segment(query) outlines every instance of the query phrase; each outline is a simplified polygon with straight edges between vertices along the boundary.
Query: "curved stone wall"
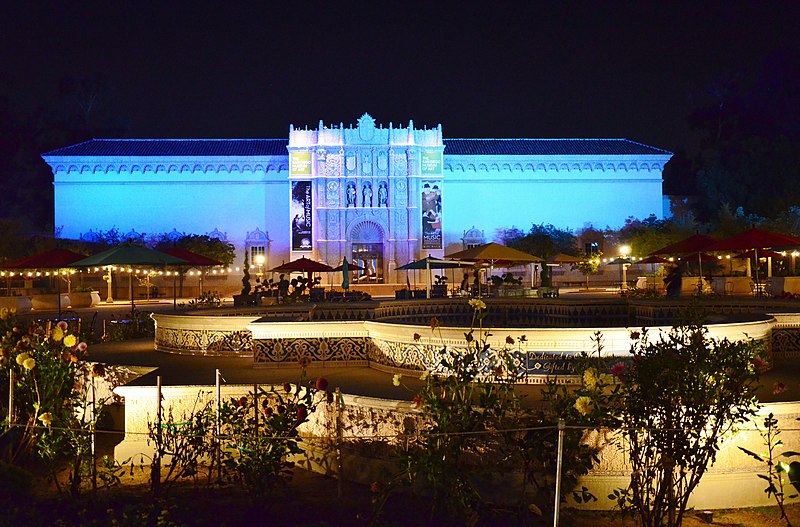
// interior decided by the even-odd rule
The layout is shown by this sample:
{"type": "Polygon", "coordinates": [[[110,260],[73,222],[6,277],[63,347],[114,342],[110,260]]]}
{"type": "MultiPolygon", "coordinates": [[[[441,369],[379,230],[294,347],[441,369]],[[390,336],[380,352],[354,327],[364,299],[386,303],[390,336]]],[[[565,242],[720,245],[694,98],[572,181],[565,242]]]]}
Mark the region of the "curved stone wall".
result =
{"type": "MultiPolygon", "coordinates": [[[[395,437],[401,437],[408,424],[419,422],[421,415],[411,402],[390,400],[344,394],[342,406],[322,402],[300,428],[304,453],[295,459],[300,466],[333,476],[337,466],[336,423],[338,411],[342,428],[348,431],[342,450],[342,475],[344,479],[368,485],[375,481],[381,481],[399,469],[390,458],[376,456],[378,442],[385,445],[387,452],[395,437]]],[[[692,495],[689,506],[699,509],[715,509],[775,505],[763,491],[764,483],[757,475],[764,472],[765,467],[740,451],[739,446],[758,453],[764,449],[761,438],[755,428],[769,412],[774,414],[783,430],[782,439],[786,446],[800,443],[800,432],[794,425],[800,414],[800,402],[766,403],[756,418],[743,426],[740,431],[726,437],[715,462],[692,495]]],[[[114,391],[125,399],[125,439],[115,447],[115,458],[120,459],[132,458],[145,464],[152,458],[154,446],[147,438],[148,426],[156,412],[156,386],[121,386],[114,391]]],[[[628,485],[630,471],[622,448],[615,446],[609,435],[599,456],[599,464],[587,475],[579,479],[578,486],[586,486],[599,500],[582,504],[570,501],[570,506],[597,510],[611,510],[616,503],[606,498],[614,489],[628,485]]],[[[175,416],[185,415],[200,403],[213,400],[213,386],[167,386],[162,389],[163,408],[171,409],[175,416]]],[[[253,386],[224,385],[221,390],[223,399],[248,395],[253,386]]],[[[512,490],[515,474],[510,474],[507,488],[512,490]]]]}

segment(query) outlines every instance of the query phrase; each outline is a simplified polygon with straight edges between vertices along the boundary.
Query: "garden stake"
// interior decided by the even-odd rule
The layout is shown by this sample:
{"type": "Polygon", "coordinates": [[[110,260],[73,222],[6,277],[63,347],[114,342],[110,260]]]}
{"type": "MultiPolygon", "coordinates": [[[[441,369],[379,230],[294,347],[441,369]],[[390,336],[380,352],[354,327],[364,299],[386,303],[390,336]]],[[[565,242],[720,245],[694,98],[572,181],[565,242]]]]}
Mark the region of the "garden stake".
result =
{"type": "Polygon", "coordinates": [[[558,527],[559,523],[560,502],[561,488],[562,465],[563,459],[563,447],[565,431],[565,422],[563,419],[559,419],[557,427],[558,431],[557,462],[556,470],[554,516],[554,527],[558,527]]]}
{"type": "Polygon", "coordinates": [[[161,376],[157,376],[157,380],[156,393],[157,397],[156,414],[156,448],[153,466],[151,469],[151,475],[152,479],[151,483],[154,496],[158,496],[160,492],[161,462],[162,438],[162,415],[161,408],[162,386],[162,380],[161,376]]]}
{"type": "Polygon", "coordinates": [[[335,393],[336,394],[335,401],[336,437],[337,447],[337,498],[342,499],[342,479],[343,475],[342,452],[342,400],[340,387],[337,387],[335,393]]]}
{"type": "Polygon", "coordinates": [[[91,431],[90,429],[91,437],[90,448],[92,468],[91,467],[92,483],[92,490],[96,493],[97,488],[96,445],[96,421],[97,417],[96,410],[96,396],[95,379],[93,375],[91,378],[91,387],[92,397],[91,401],[92,411],[91,431]]]}
{"type": "Polygon", "coordinates": [[[217,462],[217,482],[218,484],[222,481],[221,460],[221,422],[220,418],[221,408],[221,377],[220,370],[216,368],[216,408],[215,419],[216,423],[215,430],[215,454],[217,462]]]}
{"type": "Polygon", "coordinates": [[[8,406],[8,418],[7,431],[10,430],[13,425],[14,417],[14,384],[15,378],[13,369],[9,369],[9,383],[8,406]]]}
{"type": "Polygon", "coordinates": [[[258,392],[258,387],[259,387],[258,383],[255,383],[254,386],[254,432],[257,439],[259,430],[259,415],[258,392]]]}

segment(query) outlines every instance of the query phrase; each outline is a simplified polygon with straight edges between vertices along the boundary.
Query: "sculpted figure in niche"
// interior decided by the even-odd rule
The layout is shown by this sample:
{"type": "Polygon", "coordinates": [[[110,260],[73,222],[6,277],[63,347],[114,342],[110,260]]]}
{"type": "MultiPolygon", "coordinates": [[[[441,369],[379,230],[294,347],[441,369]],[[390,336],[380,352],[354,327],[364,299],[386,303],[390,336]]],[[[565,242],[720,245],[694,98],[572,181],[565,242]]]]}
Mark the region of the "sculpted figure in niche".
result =
{"type": "Polygon", "coordinates": [[[388,208],[388,190],[387,186],[385,182],[381,182],[379,186],[378,193],[378,207],[384,206],[388,208]]]}
{"type": "Polygon", "coordinates": [[[365,183],[362,188],[362,207],[373,207],[373,195],[372,188],[370,183],[365,183]]]}
{"type": "Polygon", "coordinates": [[[356,188],[354,183],[348,183],[346,195],[346,206],[349,207],[351,206],[354,207],[356,206],[356,197],[357,193],[356,188]]]}

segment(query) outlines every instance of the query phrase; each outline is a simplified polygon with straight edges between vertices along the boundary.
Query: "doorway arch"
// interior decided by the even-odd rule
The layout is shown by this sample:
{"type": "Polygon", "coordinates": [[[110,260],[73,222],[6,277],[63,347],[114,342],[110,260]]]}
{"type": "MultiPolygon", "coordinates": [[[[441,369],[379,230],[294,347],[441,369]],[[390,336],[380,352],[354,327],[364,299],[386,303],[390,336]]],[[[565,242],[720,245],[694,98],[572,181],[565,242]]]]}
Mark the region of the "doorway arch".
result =
{"type": "Polygon", "coordinates": [[[384,283],[384,242],[385,238],[384,229],[377,223],[373,221],[363,221],[356,224],[350,229],[351,261],[364,268],[355,280],[359,283],[384,283]]]}

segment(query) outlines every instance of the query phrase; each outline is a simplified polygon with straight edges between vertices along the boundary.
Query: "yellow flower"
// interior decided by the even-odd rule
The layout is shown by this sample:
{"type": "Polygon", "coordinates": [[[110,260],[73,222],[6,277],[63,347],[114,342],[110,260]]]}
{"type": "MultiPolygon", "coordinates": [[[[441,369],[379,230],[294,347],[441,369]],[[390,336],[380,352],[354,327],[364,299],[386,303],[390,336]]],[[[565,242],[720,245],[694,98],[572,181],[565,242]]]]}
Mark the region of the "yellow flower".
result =
{"type": "Polygon", "coordinates": [[[594,370],[593,369],[589,369],[583,372],[583,382],[587,389],[594,390],[596,386],[598,380],[594,370]]]}
{"type": "Polygon", "coordinates": [[[43,425],[49,427],[52,423],[53,419],[53,415],[49,412],[46,412],[39,416],[39,420],[41,421],[43,425]]]}
{"type": "Polygon", "coordinates": [[[63,330],[59,327],[55,327],[52,331],[51,336],[52,340],[56,342],[60,341],[64,338],[64,334],[63,330]]]}
{"type": "Polygon", "coordinates": [[[21,353],[16,357],[16,361],[18,365],[22,365],[26,359],[27,360],[30,357],[28,353],[21,353]]]}
{"type": "Polygon", "coordinates": [[[426,370],[424,371],[423,371],[419,378],[422,381],[424,381],[428,379],[430,375],[428,371],[426,370]]]}
{"type": "Polygon", "coordinates": [[[27,359],[23,361],[22,365],[25,369],[30,370],[31,370],[35,367],[36,363],[35,359],[31,358],[27,358],[27,359]]]}
{"type": "Polygon", "coordinates": [[[475,310],[485,310],[487,306],[486,305],[482,300],[478,299],[473,299],[469,301],[469,305],[475,310]]]}
{"type": "Polygon", "coordinates": [[[393,378],[392,382],[394,386],[400,386],[401,382],[402,375],[400,374],[395,374],[393,377],[393,378]]]}
{"type": "Polygon", "coordinates": [[[67,335],[63,340],[63,344],[68,347],[73,347],[77,342],[77,338],[73,335],[67,335]]]}
{"type": "Polygon", "coordinates": [[[574,407],[580,414],[584,416],[592,412],[594,408],[593,400],[586,396],[582,396],[577,398],[576,402],[574,403],[574,407]]]}

